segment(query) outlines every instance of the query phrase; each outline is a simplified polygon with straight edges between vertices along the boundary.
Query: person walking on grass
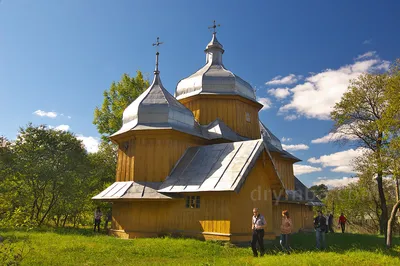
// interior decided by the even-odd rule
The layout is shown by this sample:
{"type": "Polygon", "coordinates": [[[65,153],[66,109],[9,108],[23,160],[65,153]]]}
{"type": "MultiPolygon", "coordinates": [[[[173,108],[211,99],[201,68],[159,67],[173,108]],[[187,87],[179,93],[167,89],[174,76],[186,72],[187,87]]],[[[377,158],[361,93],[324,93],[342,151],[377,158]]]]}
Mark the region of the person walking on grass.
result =
{"type": "Polygon", "coordinates": [[[100,207],[97,207],[96,211],[95,209],[94,218],[94,233],[96,230],[96,226],[98,230],[98,232],[100,232],[100,228],[101,220],[102,215],[103,215],[100,209],[100,207]]]}
{"type": "Polygon", "coordinates": [[[345,227],[347,220],[343,213],[342,212],[339,218],[338,224],[341,228],[343,234],[345,231],[345,227]]]}
{"type": "Polygon", "coordinates": [[[325,237],[326,227],[326,219],[323,215],[321,210],[319,210],[318,213],[317,217],[315,217],[314,222],[314,227],[316,231],[316,248],[320,250],[325,249],[326,247],[325,237]]]}
{"type": "Polygon", "coordinates": [[[292,231],[292,222],[290,218],[288,210],[284,210],[283,212],[282,210],[282,218],[281,229],[280,244],[282,248],[283,251],[288,253],[289,254],[290,254],[289,237],[292,231]]]}
{"type": "Polygon", "coordinates": [[[254,208],[253,210],[252,223],[252,238],[251,245],[254,257],[258,257],[257,249],[256,246],[258,242],[260,249],[260,256],[263,256],[265,251],[264,248],[264,239],[263,241],[264,235],[264,229],[266,225],[266,221],[263,215],[260,214],[258,208],[254,208]]]}

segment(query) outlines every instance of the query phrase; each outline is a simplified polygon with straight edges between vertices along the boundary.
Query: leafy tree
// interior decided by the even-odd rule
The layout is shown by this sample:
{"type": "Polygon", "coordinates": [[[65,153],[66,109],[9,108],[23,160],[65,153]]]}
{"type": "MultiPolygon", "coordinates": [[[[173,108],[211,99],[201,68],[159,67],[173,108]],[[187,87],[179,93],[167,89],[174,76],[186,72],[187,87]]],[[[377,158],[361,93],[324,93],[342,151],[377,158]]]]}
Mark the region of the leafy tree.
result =
{"type": "Polygon", "coordinates": [[[391,230],[395,214],[400,205],[399,200],[399,190],[398,183],[400,163],[400,125],[400,61],[397,59],[397,63],[393,65],[388,73],[380,74],[364,74],[352,82],[348,90],[343,96],[340,102],[336,104],[331,114],[332,119],[335,121],[335,132],[352,136],[356,138],[356,143],[359,147],[363,147],[367,150],[357,161],[355,165],[362,179],[366,180],[370,180],[374,178],[377,182],[377,186],[379,194],[380,214],[380,234],[384,233],[387,246],[390,246],[391,238],[391,230]],[[390,218],[388,221],[388,211],[383,181],[383,177],[393,177],[395,185],[395,195],[398,203],[394,204],[390,218]]]}
{"type": "MultiPolygon", "coordinates": [[[[380,230],[380,219],[381,213],[379,199],[379,195],[376,182],[372,178],[366,179],[360,179],[358,182],[352,183],[346,186],[338,188],[330,189],[326,197],[323,201],[326,206],[334,206],[335,213],[344,213],[346,217],[351,224],[353,230],[365,233],[372,233],[374,234],[380,230]]],[[[394,184],[389,180],[384,180],[383,184],[386,192],[387,192],[388,204],[393,204],[395,200],[394,193],[394,184]]]]}
{"type": "Polygon", "coordinates": [[[43,223],[51,212],[53,208],[77,189],[76,182],[83,180],[87,164],[87,155],[80,140],[76,139],[74,135],[68,132],[59,131],[41,126],[35,127],[30,124],[25,128],[21,128],[17,139],[10,150],[11,150],[12,159],[8,161],[8,166],[12,173],[6,182],[13,185],[5,191],[10,194],[17,193],[18,195],[12,198],[17,201],[13,203],[14,211],[19,209],[26,214],[30,221],[35,221],[39,226],[43,223]]]}
{"type": "Polygon", "coordinates": [[[137,71],[137,76],[131,78],[128,74],[124,74],[119,82],[113,82],[109,90],[105,90],[103,94],[104,98],[101,108],[97,107],[94,112],[94,118],[93,122],[96,126],[99,133],[102,134],[102,139],[107,141],[107,137],[120,129],[122,125],[122,120],[123,112],[127,106],[131,103],[149,87],[149,82],[145,79],[140,71],[137,71]]]}
{"type": "Polygon", "coordinates": [[[328,188],[325,184],[322,184],[318,185],[314,185],[309,188],[310,192],[311,191],[321,200],[325,198],[328,192],[328,188]]]}
{"type": "Polygon", "coordinates": [[[384,114],[383,127],[385,131],[391,140],[389,145],[384,149],[384,153],[387,171],[391,177],[395,180],[396,188],[396,202],[393,206],[388,222],[386,242],[387,247],[391,247],[392,243],[392,229],[396,216],[397,211],[400,207],[400,190],[399,186],[400,172],[400,59],[397,59],[395,63],[392,66],[389,75],[390,76],[385,96],[388,108],[384,114]]]}
{"type": "Polygon", "coordinates": [[[381,213],[380,220],[380,231],[382,234],[386,233],[388,217],[388,213],[386,200],[383,186],[382,151],[389,143],[389,137],[382,126],[382,120],[387,108],[387,102],[385,98],[389,76],[385,74],[364,74],[351,82],[347,92],[343,95],[341,101],[336,103],[330,117],[335,121],[335,127],[334,132],[349,135],[356,138],[356,145],[363,147],[371,151],[377,166],[376,171],[377,176],[376,178],[379,195],[381,213]]]}

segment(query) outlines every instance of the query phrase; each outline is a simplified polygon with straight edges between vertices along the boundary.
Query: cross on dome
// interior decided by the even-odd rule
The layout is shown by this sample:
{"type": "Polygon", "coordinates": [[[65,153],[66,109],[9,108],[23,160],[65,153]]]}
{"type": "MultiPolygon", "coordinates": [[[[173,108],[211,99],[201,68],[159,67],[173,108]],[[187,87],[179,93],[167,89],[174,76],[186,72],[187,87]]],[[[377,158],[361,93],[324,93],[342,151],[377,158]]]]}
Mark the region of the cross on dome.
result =
{"type": "Polygon", "coordinates": [[[213,34],[214,34],[218,33],[216,32],[216,28],[222,26],[220,24],[216,24],[216,22],[217,21],[213,20],[213,26],[209,26],[208,29],[214,28],[213,29],[213,34]]]}
{"type": "Polygon", "coordinates": [[[156,42],[157,43],[153,43],[152,46],[156,46],[156,50],[158,53],[158,46],[164,43],[159,41],[159,37],[157,37],[156,42]]]}
{"type": "Polygon", "coordinates": [[[159,41],[159,37],[157,37],[156,43],[153,43],[152,46],[156,46],[156,65],[154,73],[157,74],[159,73],[158,67],[159,61],[159,54],[158,47],[162,44],[164,43],[159,41]]]}

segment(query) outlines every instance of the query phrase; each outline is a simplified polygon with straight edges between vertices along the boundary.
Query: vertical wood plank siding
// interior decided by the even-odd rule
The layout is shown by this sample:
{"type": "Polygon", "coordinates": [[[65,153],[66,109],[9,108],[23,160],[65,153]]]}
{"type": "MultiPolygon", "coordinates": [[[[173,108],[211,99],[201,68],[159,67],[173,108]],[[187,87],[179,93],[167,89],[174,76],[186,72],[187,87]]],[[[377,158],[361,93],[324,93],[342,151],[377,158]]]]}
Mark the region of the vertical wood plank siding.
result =
{"type": "Polygon", "coordinates": [[[278,235],[280,234],[280,227],[282,219],[282,210],[288,210],[291,219],[293,224],[293,233],[302,230],[313,230],[313,212],[311,208],[302,204],[290,203],[280,203],[274,202],[273,207],[273,217],[275,226],[274,229],[275,234],[278,235]]]}
{"type": "Polygon", "coordinates": [[[117,168],[116,181],[138,181],[161,182],[168,176],[173,167],[189,146],[205,145],[205,140],[170,130],[157,130],[157,136],[154,131],[146,132],[135,132],[128,140],[119,140],[118,164],[117,168]]]}
{"type": "Polygon", "coordinates": [[[286,189],[293,190],[295,189],[294,178],[293,166],[293,162],[289,160],[281,158],[279,154],[277,153],[271,153],[275,166],[276,167],[279,174],[286,189]]]}
{"type": "Polygon", "coordinates": [[[218,118],[228,125],[232,129],[240,135],[253,139],[260,139],[260,133],[258,113],[260,107],[248,100],[241,99],[241,97],[235,96],[206,96],[200,95],[198,96],[180,100],[182,104],[192,111],[197,121],[202,125],[206,125],[218,118]],[[250,121],[246,121],[246,113],[250,114],[250,121]]]}
{"type": "MultiPolygon", "coordinates": [[[[167,233],[179,233],[204,239],[212,239],[229,240],[233,242],[249,241],[251,237],[251,223],[252,209],[257,206],[267,221],[266,238],[272,238],[280,234],[281,214],[282,210],[288,209],[294,224],[293,231],[313,228],[313,210],[303,204],[272,202],[272,193],[271,186],[275,189],[281,189],[276,181],[272,180],[274,173],[271,165],[264,162],[269,157],[263,154],[257,161],[238,193],[234,192],[210,192],[182,193],[183,198],[170,200],[147,200],[115,201],[113,205],[113,213],[112,230],[113,234],[123,238],[149,237],[167,233]],[[196,209],[186,208],[185,197],[193,195],[200,196],[200,208],[196,209]]],[[[113,139],[119,144],[116,181],[136,181],[161,182],[165,179],[188,147],[217,143],[172,130],[151,130],[133,131],[113,139]]],[[[261,107],[255,103],[237,96],[216,96],[198,95],[180,101],[191,110],[200,124],[206,125],[218,118],[239,134],[252,139],[260,139],[260,133],[258,112],[261,107]],[[246,113],[250,114],[250,122],[246,121],[246,113]]],[[[283,158],[278,153],[272,153],[273,161],[286,189],[294,190],[293,161],[283,158]]]]}

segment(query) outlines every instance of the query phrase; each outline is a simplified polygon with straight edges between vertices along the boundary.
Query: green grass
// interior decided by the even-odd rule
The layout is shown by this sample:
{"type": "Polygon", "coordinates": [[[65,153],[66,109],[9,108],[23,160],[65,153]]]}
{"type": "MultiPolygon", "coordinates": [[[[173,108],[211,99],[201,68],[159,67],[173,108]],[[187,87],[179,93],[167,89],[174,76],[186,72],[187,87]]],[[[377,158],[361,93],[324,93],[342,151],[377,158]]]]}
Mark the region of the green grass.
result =
{"type": "Polygon", "coordinates": [[[280,252],[278,246],[278,239],[267,245],[267,254],[262,258],[253,258],[250,247],[237,247],[219,242],[166,238],[144,239],[125,240],[94,233],[87,229],[57,229],[35,230],[29,232],[0,229],[0,235],[14,243],[16,250],[25,245],[25,249],[21,265],[162,265],[293,265],[400,265],[400,238],[394,238],[395,247],[390,252],[383,247],[384,241],[382,237],[369,235],[341,234],[327,235],[328,250],[323,252],[314,250],[315,239],[313,234],[296,234],[292,236],[291,245],[295,250],[292,254],[286,255],[280,252]],[[26,252],[29,245],[30,250],[26,252]]]}

